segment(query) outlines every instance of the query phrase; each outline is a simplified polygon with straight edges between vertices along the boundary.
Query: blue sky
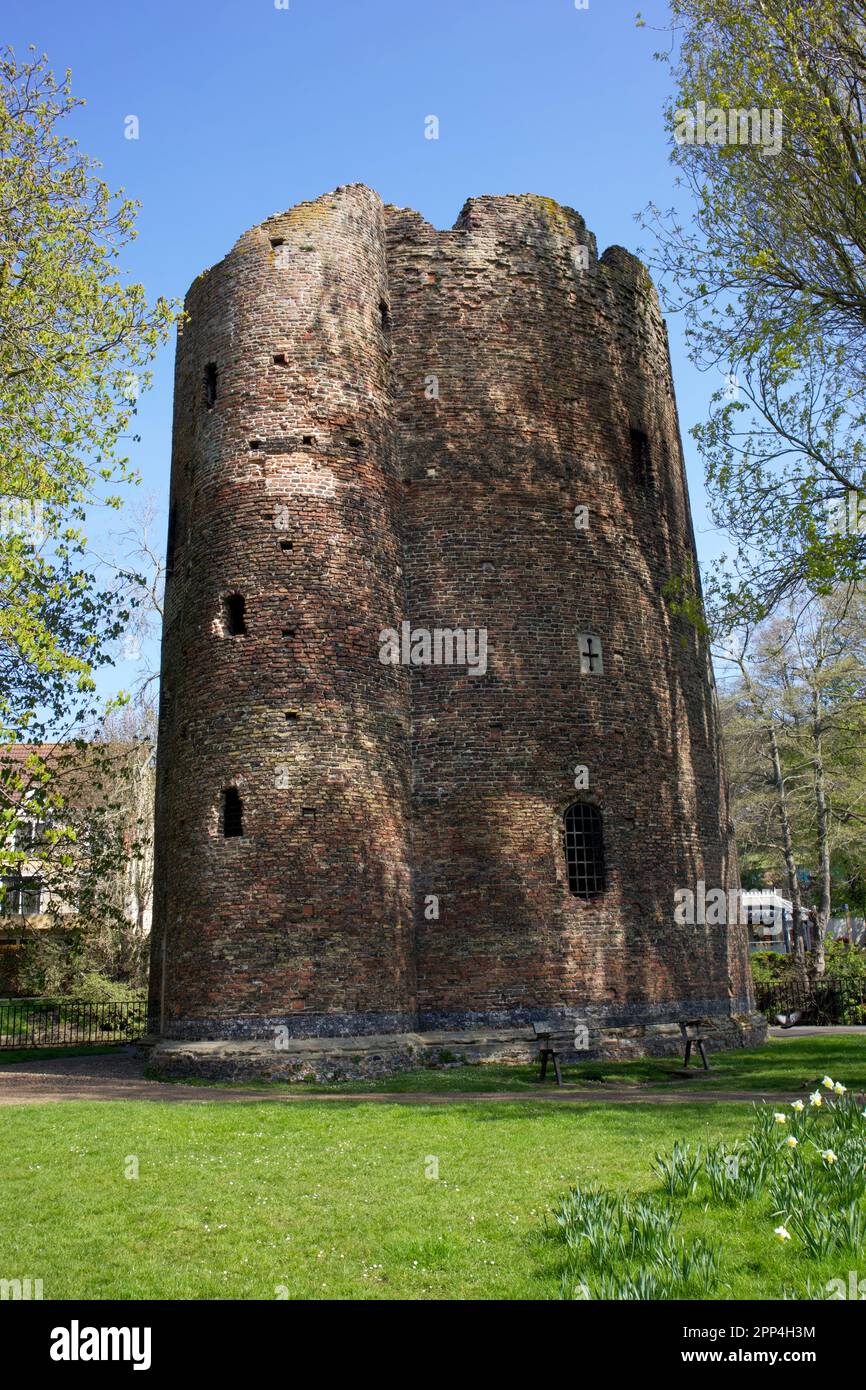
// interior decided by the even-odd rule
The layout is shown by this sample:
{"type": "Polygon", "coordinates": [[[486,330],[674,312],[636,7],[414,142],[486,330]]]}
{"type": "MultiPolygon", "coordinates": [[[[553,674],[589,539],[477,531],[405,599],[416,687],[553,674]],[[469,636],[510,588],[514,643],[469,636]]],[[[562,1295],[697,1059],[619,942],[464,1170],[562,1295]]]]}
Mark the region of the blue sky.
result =
{"type": "MultiPolygon", "coordinates": [[[[633,0],[589,0],[589,9],[577,9],[573,0],[289,0],[289,9],[277,9],[274,0],[74,0],[6,0],[3,36],[22,58],[29,43],[46,52],[55,71],[72,68],[74,91],[87,100],[73,131],[85,150],[104,164],[103,178],[142,202],[138,237],[126,256],[126,267],[150,294],[182,297],[195,275],[224,256],[241,232],[273,213],[347,182],[368,182],[387,202],[414,207],[437,226],[451,226],[467,196],[534,191],[579,209],[603,247],[616,242],[636,251],[647,239],[633,218],[651,199],[664,208],[675,202],[669,139],[661,115],[670,75],[651,55],[663,37],[636,26],[633,0]],[[434,113],[440,120],[440,140],[424,139],[424,118],[434,113]],[[139,139],[125,139],[125,117],[139,117],[139,139]]],[[[143,476],[143,489],[164,503],[169,482],[173,344],[168,344],[157,362],[154,389],[141,403],[133,461],[143,476]]],[[[687,427],[704,417],[716,379],[700,375],[686,362],[679,318],[672,317],[669,330],[699,548],[705,557],[719,548],[703,509],[702,468],[687,427]]],[[[665,23],[667,4],[646,0],[640,7],[650,26],[665,23]]]]}

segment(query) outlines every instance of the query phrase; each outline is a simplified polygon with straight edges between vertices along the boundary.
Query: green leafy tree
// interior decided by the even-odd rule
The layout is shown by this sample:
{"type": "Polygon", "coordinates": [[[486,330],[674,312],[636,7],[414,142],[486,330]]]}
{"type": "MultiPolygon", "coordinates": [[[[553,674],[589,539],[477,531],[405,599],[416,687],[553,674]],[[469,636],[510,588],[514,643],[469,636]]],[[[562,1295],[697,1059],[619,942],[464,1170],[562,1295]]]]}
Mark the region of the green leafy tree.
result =
{"type": "Polygon", "coordinates": [[[744,646],[719,652],[736,670],[736,677],[723,702],[724,724],[738,841],[744,864],[777,872],[783,867],[798,927],[805,911],[814,914],[815,944],[811,965],[817,975],[824,971],[823,941],[831,911],[850,898],[849,865],[861,861],[866,848],[866,627],[863,594],[853,585],[802,605],[790,604],[782,615],[763,624],[744,646]],[[802,867],[810,870],[812,885],[809,895],[801,894],[797,873],[802,867]]]}
{"type": "Polygon", "coordinates": [[[162,298],[149,307],[142,286],[125,282],[118,266],[124,248],[133,236],[137,204],[110,190],[67,132],[66,122],[81,103],[72,93],[69,73],[59,82],[35,51],[21,63],[9,49],[0,52],[0,867],[15,867],[14,835],[26,807],[28,817],[61,819],[62,767],[68,753],[81,754],[80,732],[99,718],[94,679],[130,616],[115,587],[101,585],[88,564],[85,527],[94,507],[120,507],[122,486],[135,479],[122,449],[139,393],[149,385],[148,366],[177,316],[177,307],[162,298]],[[10,752],[23,741],[36,746],[26,764],[10,752]]]}
{"type": "Polygon", "coordinates": [[[736,543],[729,565],[711,575],[707,595],[725,615],[728,627],[759,620],[794,592],[823,592],[862,576],[866,562],[866,527],[837,525],[840,499],[847,499],[866,521],[864,379],[866,370],[866,203],[864,120],[866,76],[866,5],[863,0],[811,0],[807,6],[785,0],[671,0],[670,52],[674,91],[666,113],[674,141],[672,157],[692,213],[688,218],[650,206],[643,219],[657,239],[653,260],[668,309],[684,312],[690,355],[701,368],[723,374],[709,421],[695,431],[705,457],[713,517],[736,543]],[[828,518],[826,505],[836,499],[836,513],[828,518]]]}

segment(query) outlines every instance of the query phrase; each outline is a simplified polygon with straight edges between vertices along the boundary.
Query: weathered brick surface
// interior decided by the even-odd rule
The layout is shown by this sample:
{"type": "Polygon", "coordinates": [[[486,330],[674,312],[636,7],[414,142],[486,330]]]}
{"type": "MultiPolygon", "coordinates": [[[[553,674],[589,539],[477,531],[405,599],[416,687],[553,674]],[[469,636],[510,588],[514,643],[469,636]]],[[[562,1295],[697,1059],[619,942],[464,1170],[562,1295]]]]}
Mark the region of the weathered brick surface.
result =
{"type": "Polygon", "coordinates": [[[174,554],[167,599],[158,780],[158,852],[151,992],[172,1036],[239,1036],[283,1023],[297,1036],[507,1025],[588,1009],[614,1027],[689,1015],[749,1012],[751,1000],[744,930],[673,925],[674,888],[738,883],[707,652],[692,630],[670,616],[661,590],[695,558],[664,324],[646,270],[620,247],[600,258],[579,215],[536,196],[471,199],[452,231],[437,232],[415,213],[386,207],[370,189],[353,185],[268,220],[192,286],[178,349],[172,487],[174,554]],[[378,633],[406,619],[415,626],[488,629],[488,673],[447,666],[383,666],[378,633]],[[578,797],[595,802],[603,813],[608,875],[605,895],[586,903],[568,893],[561,814],[578,797]],[[218,828],[220,790],[236,785],[244,803],[244,836],[224,839],[218,828]],[[604,647],[604,675],[581,675],[577,632],[596,633],[604,647]],[[225,636],[221,600],[235,591],[246,598],[246,636],[225,636]],[[629,430],[649,437],[652,480],[636,480],[629,430]],[[206,364],[216,364],[216,401],[206,408],[206,364]],[[589,791],[573,791],[574,765],[589,766],[589,791]],[[589,529],[575,530],[575,506],[589,507],[589,529]],[[428,896],[439,898],[439,919],[424,916],[428,896]]]}

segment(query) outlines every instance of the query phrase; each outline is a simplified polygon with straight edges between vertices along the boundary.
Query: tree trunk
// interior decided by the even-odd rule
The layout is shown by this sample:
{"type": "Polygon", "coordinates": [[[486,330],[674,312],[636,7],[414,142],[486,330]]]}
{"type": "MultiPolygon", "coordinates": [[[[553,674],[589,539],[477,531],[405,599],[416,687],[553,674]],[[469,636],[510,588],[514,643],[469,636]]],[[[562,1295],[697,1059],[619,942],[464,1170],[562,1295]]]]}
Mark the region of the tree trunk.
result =
{"type": "Polygon", "coordinates": [[[824,943],[831,911],[831,873],[829,835],[829,819],[827,810],[818,695],[817,691],[813,691],[812,708],[812,731],[814,752],[813,763],[819,857],[820,897],[817,913],[816,939],[813,945],[812,973],[815,978],[825,973],[825,950],[824,943]]]}
{"type": "Polygon", "coordinates": [[[794,940],[795,952],[802,969],[805,965],[805,941],[804,918],[793,845],[786,790],[782,770],[777,738],[774,726],[771,722],[768,726],[768,735],[775,788],[777,792],[789,897],[791,901],[794,915],[794,940]]]}

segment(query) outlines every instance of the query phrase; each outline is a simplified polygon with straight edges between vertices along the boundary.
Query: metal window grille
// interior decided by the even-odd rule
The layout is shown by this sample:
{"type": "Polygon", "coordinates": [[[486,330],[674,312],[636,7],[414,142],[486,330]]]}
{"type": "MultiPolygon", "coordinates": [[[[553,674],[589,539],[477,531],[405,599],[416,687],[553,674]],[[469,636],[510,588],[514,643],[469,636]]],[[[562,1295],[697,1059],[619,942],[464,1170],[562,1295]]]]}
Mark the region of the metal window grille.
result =
{"type": "Polygon", "coordinates": [[[565,852],[570,893],[586,899],[600,895],[605,889],[605,871],[602,814],[596,806],[581,802],[569,806],[564,814],[564,830],[565,852]]]}

